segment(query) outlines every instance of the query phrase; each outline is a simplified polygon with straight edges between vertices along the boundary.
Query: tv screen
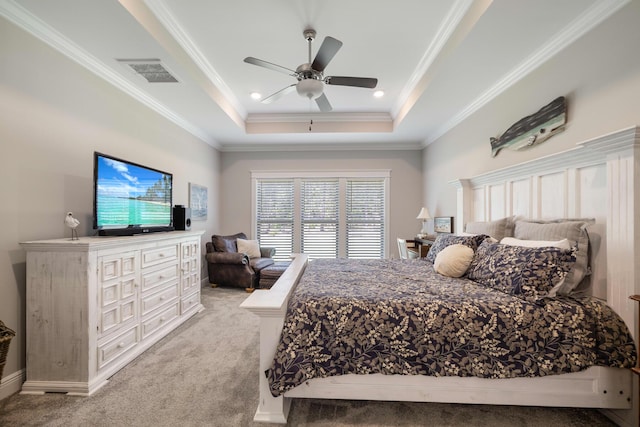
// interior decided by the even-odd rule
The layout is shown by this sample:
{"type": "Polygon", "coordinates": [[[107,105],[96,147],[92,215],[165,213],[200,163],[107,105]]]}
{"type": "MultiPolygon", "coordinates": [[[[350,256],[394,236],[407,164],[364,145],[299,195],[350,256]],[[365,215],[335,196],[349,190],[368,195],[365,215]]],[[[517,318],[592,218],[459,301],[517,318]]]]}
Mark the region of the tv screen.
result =
{"type": "Polygon", "coordinates": [[[128,235],[158,231],[172,231],[172,174],[123,160],[96,152],[94,156],[94,227],[100,235],[128,235]]]}

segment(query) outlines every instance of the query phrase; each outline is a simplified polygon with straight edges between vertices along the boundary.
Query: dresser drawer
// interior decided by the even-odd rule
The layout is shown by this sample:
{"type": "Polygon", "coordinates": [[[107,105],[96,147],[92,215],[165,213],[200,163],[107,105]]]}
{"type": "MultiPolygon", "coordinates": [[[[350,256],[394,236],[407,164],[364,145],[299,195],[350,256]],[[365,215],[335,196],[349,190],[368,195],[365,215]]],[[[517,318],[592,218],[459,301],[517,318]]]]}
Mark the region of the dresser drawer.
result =
{"type": "Polygon", "coordinates": [[[199,274],[195,273],[183,273],[181,281],[181,292],[183,296],[190,293],[196,288],[200,286],[199,274]]]}
{"type": "Polygon", "coordinates": [[[184,314],[190,311],[195,309],[200,306],[200,298],[201,296],[199,291],[193,294],[182,298],[181,303],[181,314],[184,314]]]}
{"type": "Polygon", "coordinates": [[[100,257],[99,265],[100,281],[103,282],[108,281],[129,275],[134,275],[137,264],[137,252],[132,252],[100,257]]]}
{"type": "Polygon", "coordinates": [[[166,267],[151,271],[145,271],[142,276],[142,293],[147,292],[164,284],[178,280],[178,267],[177,263],[175,263],[166,267]]]}
{"type": "Polygon", "coordinates": [[[171,301],[179,296],[179,290],[178,283],[176,282],[156,293],[143,297],[141,301],[141,311],[142,317],[150,313],[157,308],[171,301]]]}
{"type": "Polygon", "coordinates": [[[105,343],[98,346],[98,369],[101,369],[120,356],[136,346],[139,340],[138,326],[137,325],[132,328],[125,331],[113,339],[105,343]]]}
{"type": "Polygon", "coordinates": [[[142,250],[141,258],[142,268],[144,268],[160,264],[166,262],[168,262],[179,259],[178,258],[179,251],[177,243],[176,245],[165,246],[157,248],[153,248],[147,249],[142,250]]]}
{"type": "Polygon", "coordinates": [[[99,325],[99,336],[101,336],[116,329],[120,326],[131,320],[136,318],[136,299],[130,298],[131,299],[119,301],[111,305],[112,306],[102,308],[99,325]]]}
{"type": "Polygon", "coordinates": [[[179,309],[180,301],[175,299],[175,302],[166,308],[161,310],[158,314],[145,320],[143,320],[142,325],[142,339],[145,339],[166,324],[177,318],[179,313],[179,309]]]}

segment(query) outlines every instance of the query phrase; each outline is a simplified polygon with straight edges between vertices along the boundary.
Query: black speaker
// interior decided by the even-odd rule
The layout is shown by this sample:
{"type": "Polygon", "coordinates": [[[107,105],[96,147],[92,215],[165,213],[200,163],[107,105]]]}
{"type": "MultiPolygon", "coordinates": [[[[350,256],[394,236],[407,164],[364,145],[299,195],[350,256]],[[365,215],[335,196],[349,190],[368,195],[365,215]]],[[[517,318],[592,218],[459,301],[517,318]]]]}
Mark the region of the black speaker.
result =
{"type": "Polygon", "coordinates": [[[185,207],[181,205],[176,205],[173,209],[173,221],[175,230],[190,230],[191,226],[191,209],[185,207]]]}

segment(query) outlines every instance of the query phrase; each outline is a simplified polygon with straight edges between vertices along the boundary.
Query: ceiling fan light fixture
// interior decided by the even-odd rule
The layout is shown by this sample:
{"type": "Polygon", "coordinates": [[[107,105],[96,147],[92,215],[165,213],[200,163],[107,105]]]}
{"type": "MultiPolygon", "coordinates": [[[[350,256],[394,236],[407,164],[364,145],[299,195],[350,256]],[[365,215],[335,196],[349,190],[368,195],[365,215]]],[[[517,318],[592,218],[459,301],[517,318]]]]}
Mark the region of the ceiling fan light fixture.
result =
{"type": "Polygon", "coordinates": [[[302,96],[311,99],[315,99],[322,95],[324,87],[324,83],[320,80],[312,79],[303,79],[297,83],[296,88],[297,93],[302,96]]]}

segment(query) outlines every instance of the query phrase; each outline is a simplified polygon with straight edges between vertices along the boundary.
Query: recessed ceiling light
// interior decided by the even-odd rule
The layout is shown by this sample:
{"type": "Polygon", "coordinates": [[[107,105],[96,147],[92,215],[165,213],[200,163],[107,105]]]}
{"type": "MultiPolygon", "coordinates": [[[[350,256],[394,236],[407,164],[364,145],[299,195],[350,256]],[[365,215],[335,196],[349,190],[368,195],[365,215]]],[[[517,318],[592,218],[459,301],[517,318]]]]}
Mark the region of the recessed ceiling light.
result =
{"type": "Polygon", "coordinates": [[[256,92],[252,92],[250,95],[252,99],[257,100],[261,99],[262,97],[262,95],[260,93],[256,92]]]}
{"type": "Polygon", "coordinates": [[[379,98],[384,96],[384,91],[382,90],[378,90],[374,92],[373,96],[379,98]]]}

